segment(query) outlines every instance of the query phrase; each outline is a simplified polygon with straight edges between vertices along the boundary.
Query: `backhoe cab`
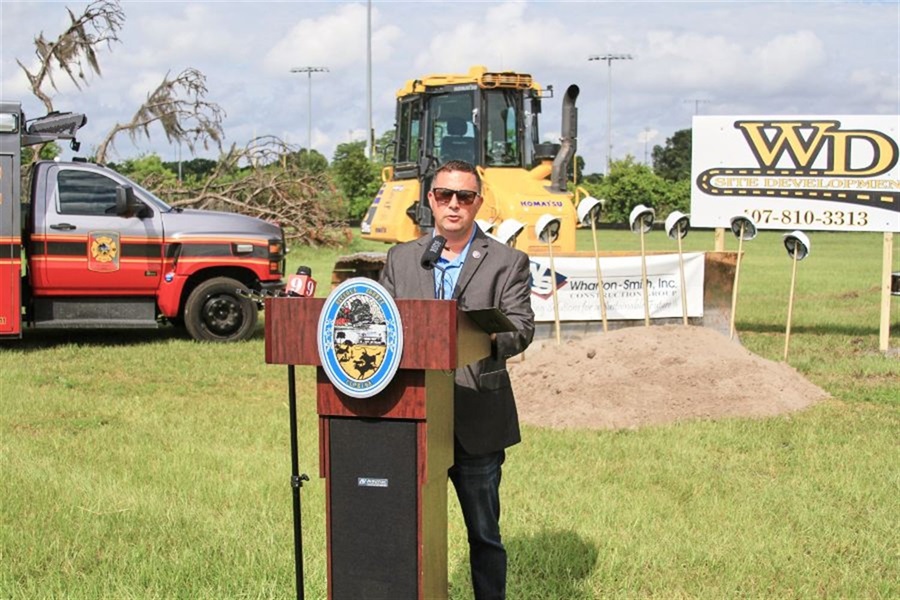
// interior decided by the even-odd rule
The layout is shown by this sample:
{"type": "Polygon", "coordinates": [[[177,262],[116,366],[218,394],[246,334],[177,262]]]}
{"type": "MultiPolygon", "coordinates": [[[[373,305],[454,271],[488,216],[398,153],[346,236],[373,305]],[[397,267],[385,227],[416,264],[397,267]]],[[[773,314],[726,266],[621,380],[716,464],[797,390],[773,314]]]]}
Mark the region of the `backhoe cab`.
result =
{"type": "Polygon", "coordinates": [[[545,93],[529,74],[506,72],[488,72],[485,67],[476,66],[466,74],[441,74],[408,81],[397,93],[396,125],[392,164],[382,172],[383,184],[361,224],[363,238],[393,243],[412,240],[433,228],[433,216],[426,199],[436,168],[449,160],[463,160],[478,166],[482,177],[484,202],[478,216],[482,226],[504,242],[526,251],[540,253],[547,250],[546,241],[541,241],[533,229],[540,217],[550,214],[560,220],[559,234],[553,243],[554,251],[575,251],[576,213],[566,183],[567,167],[575,152],[577,135],[576,86],[570,86],[563,97],[562,137],[559,144],[539,142],[538,116],[542,97],[552,97],[552,86],[545,93]]]}

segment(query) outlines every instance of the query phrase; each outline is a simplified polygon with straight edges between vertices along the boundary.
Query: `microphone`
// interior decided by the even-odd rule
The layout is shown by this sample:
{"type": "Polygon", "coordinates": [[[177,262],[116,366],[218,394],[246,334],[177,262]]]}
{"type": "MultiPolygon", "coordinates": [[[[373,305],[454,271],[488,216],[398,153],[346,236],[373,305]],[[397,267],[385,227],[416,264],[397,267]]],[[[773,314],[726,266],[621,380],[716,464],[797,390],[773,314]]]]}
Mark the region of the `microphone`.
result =
{"type": "Polygon", "coordinates": [[[433,270],[440,257],[447,240],[442,236],[436,235],[430,243],[428,247],[421,257],[420,263],[423,268],[427,270],[433,270]]]}
{"type": "Polygon", "coordinates": [[[297,270],[296,274],[290,276],[285,290],[286,296],[299,297],[313,297],[316,289],[316,282],[311,276],[311,269],[306,266],[300,266],[297,270]]]}

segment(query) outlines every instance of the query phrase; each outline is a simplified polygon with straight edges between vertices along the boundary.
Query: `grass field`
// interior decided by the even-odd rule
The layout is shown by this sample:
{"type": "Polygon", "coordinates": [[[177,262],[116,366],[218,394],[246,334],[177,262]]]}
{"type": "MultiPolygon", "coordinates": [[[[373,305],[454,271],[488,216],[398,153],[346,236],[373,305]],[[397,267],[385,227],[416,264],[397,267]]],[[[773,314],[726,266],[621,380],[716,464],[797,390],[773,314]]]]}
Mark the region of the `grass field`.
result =
{"type": "MultiPolygon", "coordinates": [[[[835,398],[801,413],[779,418],[691,422],[631,431],[554,431],[527,426],[522,443],[509,451],[504,476],[504,536],[510,552],[510,599],[786,597],[900,598],[900,537],[897,532],[900,478],[900,358],[877,352],[882,236],[873,234],[812,234],[812,255],[799,266],[789,362],[835,398]]],[[[286,373],[284,367],[265,365],[261,328],[254,341],[233,345],[198,345],[172,329],[141,333],[27,332],[24,341],[0,344],[0,598],[289,598],[295,595],[286,373]]],[[[745,245],[737,323],[744,345],[767,359],[781,360],[791,267],[778,233],[766,232],[745,245]]],[[[325,597],[324,482],[319,479],[312,368],[299,368],[300,463],[311,479],[302,490],[307,599],[325,597]]],[[[450,597],[470,597],[463,520],[450,499],[450,597]]],[[[336,252],[302,249],[291,254],[290,268],[309,263],[324,294],[336,252]]],[[[603,232],[600,246],[610,250],[638,250],[638,239],[627,232],[603,232]]],[[[691,232],[685,249],[711,250],[712,233],[691,232]]],[[[894,298],[891,346],[900,346],[900,303],[894,298]]],[[[659,232],[647,237],[648,249],[673,249],[673,243],[659,232]]],[[[581,232],[580,244],[590,249],[589,233],[581,232]]]]}

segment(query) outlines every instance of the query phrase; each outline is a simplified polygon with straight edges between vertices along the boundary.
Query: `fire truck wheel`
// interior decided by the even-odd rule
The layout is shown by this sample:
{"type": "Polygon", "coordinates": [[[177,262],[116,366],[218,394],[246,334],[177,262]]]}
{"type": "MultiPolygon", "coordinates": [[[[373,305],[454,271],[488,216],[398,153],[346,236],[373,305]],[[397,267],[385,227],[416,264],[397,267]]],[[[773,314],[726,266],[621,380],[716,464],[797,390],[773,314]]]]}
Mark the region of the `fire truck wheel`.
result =
{"type": "Polygon", "coordinates": [[[249,298],[238,294],[238,289],[246,291],[247,287],[237,280],[225,277],[218,277],[206,281],[198,285],[189,296],[184,309],[184,321],[187,331],[195,340],[221,342],[242,341],[250,338],[254,332],[258,317],[256,304],[249,298]]]}

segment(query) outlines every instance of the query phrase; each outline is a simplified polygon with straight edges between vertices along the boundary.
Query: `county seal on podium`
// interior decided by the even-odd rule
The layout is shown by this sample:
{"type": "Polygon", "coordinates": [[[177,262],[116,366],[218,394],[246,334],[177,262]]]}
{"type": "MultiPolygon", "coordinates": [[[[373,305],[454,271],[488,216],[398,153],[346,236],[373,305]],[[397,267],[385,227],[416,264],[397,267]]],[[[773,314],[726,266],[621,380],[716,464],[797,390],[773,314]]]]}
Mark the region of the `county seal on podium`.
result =
{"type": "Polygon", "coordinates": [[[403,344],[403,332],[400,314],[394,301],[385,288],[375,281],[367,278],[353,278],[343,282],[330,293],[326,300],[319,318],[317,334],[319,357],[323,368],[330,381],[340,392],[355,398],[369,398],[381,392],[392,380],[399,366],[403,344]]]}

